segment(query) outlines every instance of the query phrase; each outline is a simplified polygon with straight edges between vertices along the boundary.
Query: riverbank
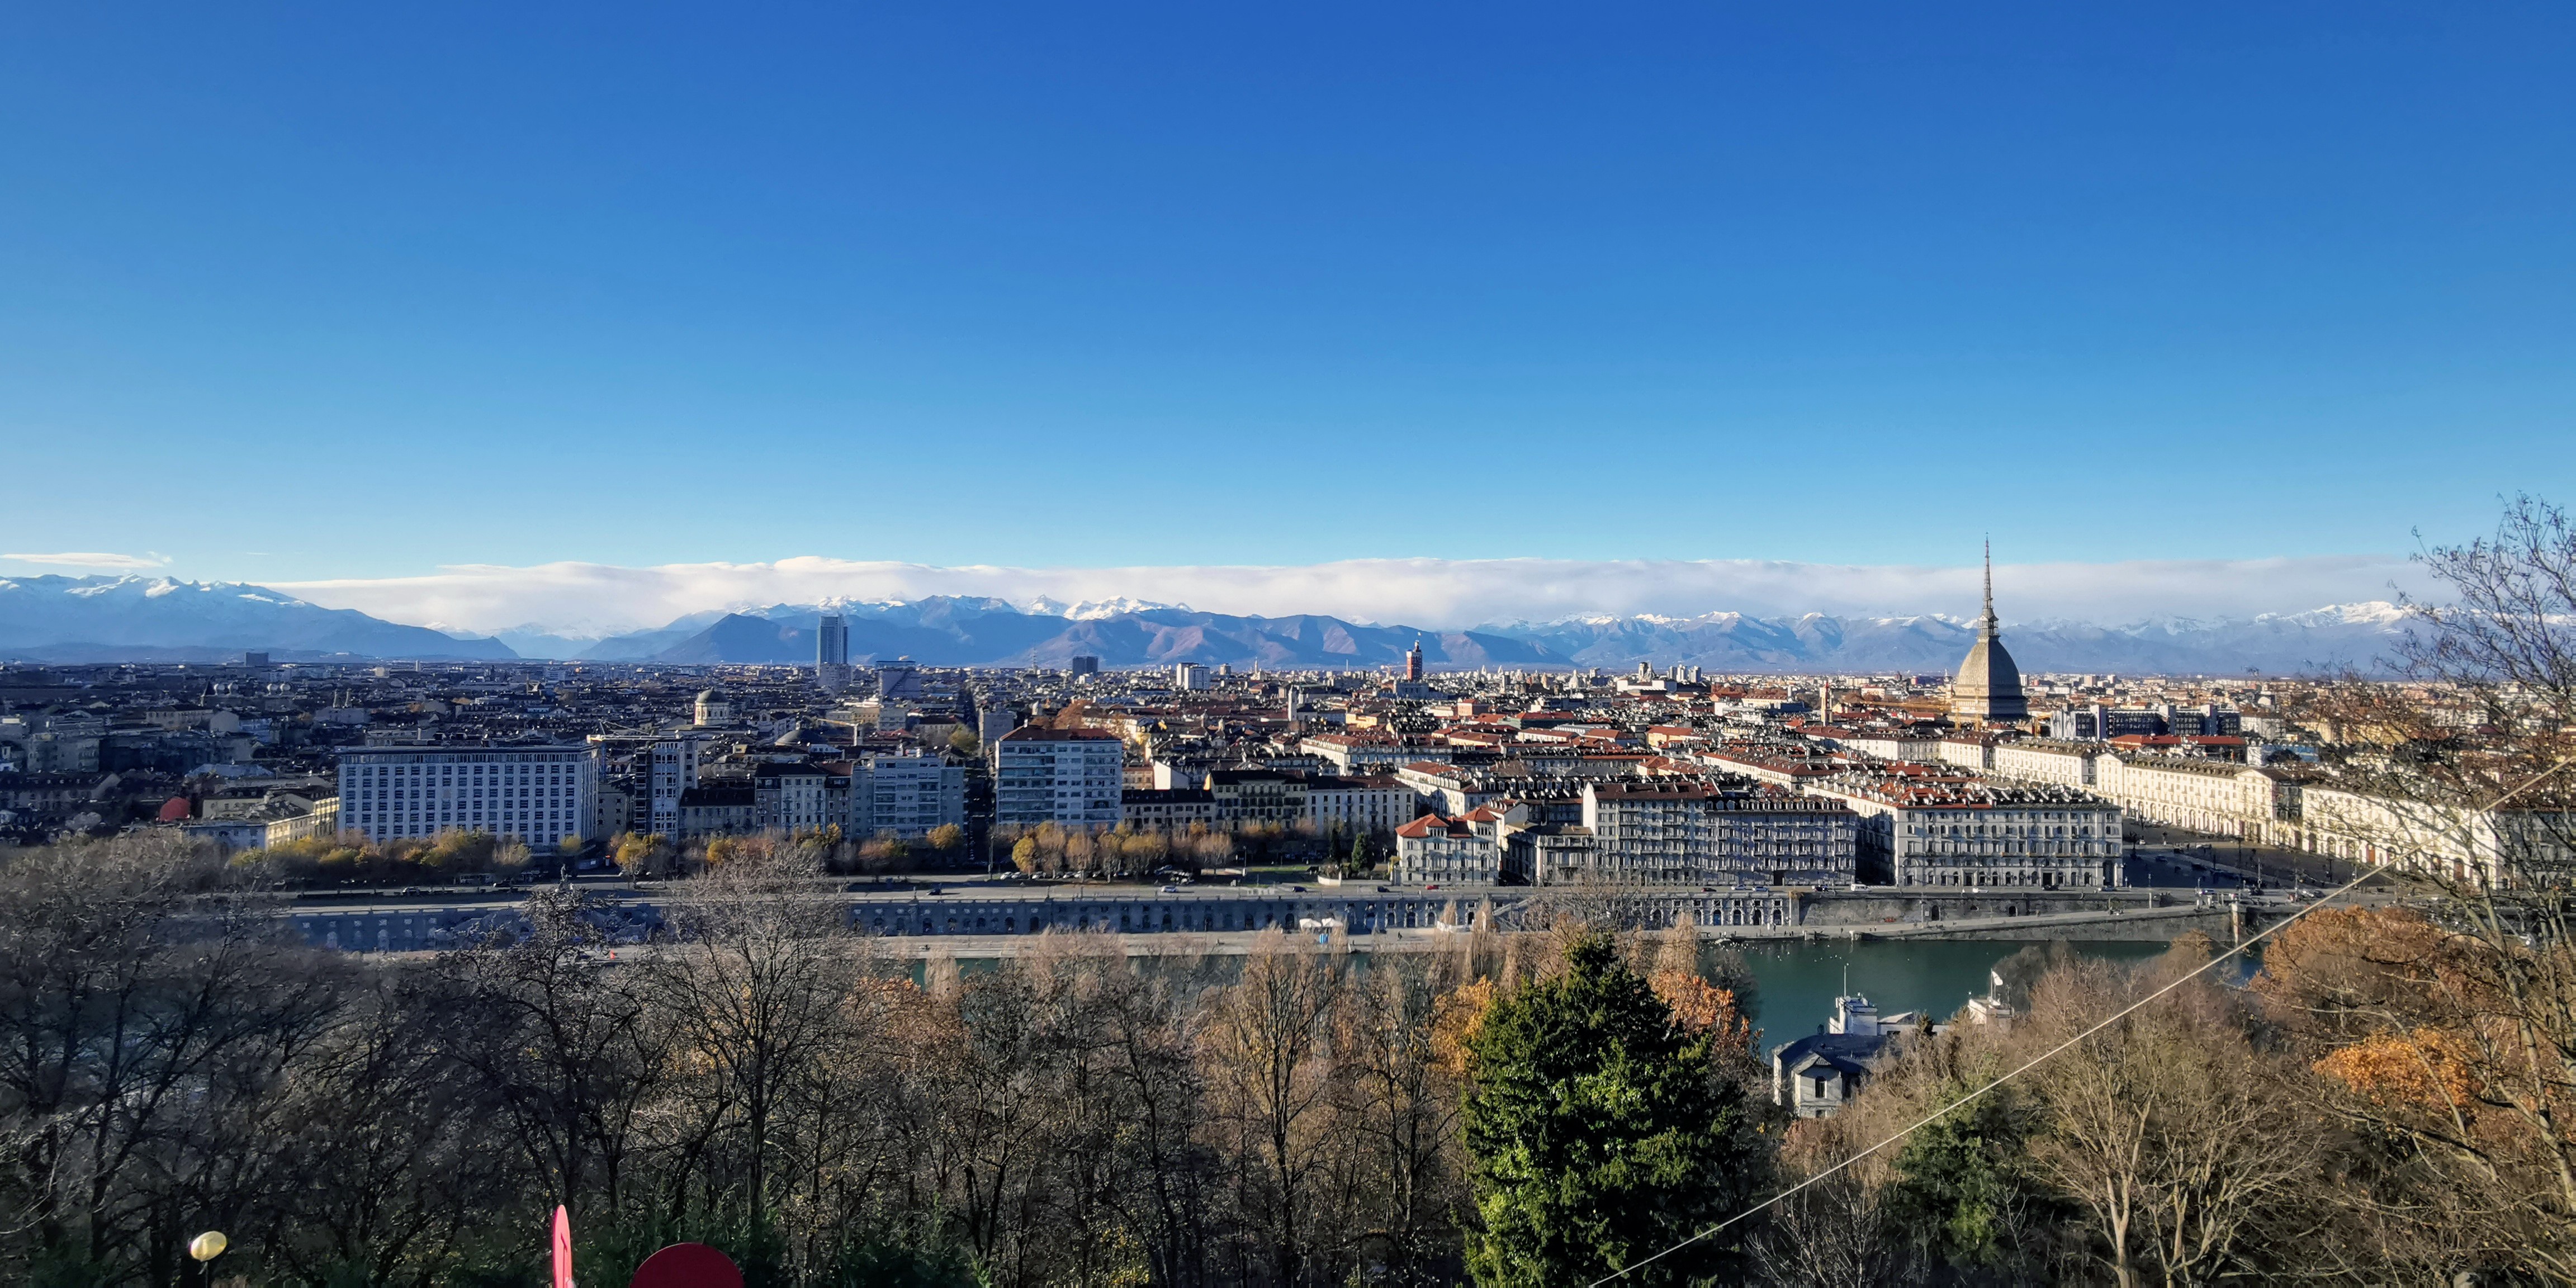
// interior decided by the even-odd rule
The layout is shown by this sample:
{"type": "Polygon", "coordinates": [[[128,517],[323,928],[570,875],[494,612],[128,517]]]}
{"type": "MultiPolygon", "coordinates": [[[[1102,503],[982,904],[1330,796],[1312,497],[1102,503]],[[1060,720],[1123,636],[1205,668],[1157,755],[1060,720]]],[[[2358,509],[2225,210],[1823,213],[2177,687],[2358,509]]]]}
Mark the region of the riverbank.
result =
{"type": "MultiPolygon", "coordinates": [[[[2225,904],[2214,907],[2144,908],[1953,919],[1770,927],[1703,927],[1701,934],[1712,941],[1732,944],[1845,943],[1878,940],[1957,941],[2026,941],[2060,939],[2090,942],[2160,944],[2195,930],[2222,944],[2232,942],[2234,926],[2225,904]]],[[[901,959],[993,959],[1062,947],[1045,937],[1003,934],[882,935],[873,940],[886,955],[901,959]]],[[[1253,950],[1270,931],[1093,933],[1099,942],[1134,957],[1241,956],[1253,950]]],[[[1455,949],[1465,937],[1464,930],[1398,929],[1359,935],[1303,933],[1292,937],[1300,947],[1321,951],[1363,953],[1417,953],[1455,949]]],[[[2249,905],[2243,927],[2248,934],[2296,906],[2249,905]]]]}

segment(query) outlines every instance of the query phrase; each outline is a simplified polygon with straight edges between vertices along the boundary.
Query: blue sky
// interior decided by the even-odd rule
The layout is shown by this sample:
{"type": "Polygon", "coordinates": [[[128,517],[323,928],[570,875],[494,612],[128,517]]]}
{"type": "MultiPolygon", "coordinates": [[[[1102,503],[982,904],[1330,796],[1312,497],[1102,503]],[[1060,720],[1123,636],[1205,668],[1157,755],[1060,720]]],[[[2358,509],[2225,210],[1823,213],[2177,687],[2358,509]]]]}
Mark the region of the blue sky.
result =
{"type": "Polygon", "coordinates": [[[0,18],[0,435],[13,551],[150,555],[177,575],[265,580],[407,577],[444,565],[836,559],[1058,566],[1320,562],[1397,556],[1969,563],[1981,533],[2021,560],[2225,559],[2401,550],[2489,526],[2499,491],[2575,497],[2576,10],[2562,5],[936,6],[17,6],[0,18]]]}

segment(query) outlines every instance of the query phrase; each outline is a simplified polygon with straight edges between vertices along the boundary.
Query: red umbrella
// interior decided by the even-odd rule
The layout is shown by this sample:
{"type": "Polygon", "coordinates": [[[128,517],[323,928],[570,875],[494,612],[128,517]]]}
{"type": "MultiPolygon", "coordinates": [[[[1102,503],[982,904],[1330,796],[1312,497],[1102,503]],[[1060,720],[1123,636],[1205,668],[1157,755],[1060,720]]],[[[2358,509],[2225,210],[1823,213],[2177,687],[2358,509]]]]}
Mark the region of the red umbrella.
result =
{"type": "Polygon", "coordinates": [[[698,1243],[681,1243],[666,1247],[655,1253],[642,1264],[631,1281],[630,1288],[743,1288],[745,1278],[728,1257],[710,1246],[698,1243]]]}

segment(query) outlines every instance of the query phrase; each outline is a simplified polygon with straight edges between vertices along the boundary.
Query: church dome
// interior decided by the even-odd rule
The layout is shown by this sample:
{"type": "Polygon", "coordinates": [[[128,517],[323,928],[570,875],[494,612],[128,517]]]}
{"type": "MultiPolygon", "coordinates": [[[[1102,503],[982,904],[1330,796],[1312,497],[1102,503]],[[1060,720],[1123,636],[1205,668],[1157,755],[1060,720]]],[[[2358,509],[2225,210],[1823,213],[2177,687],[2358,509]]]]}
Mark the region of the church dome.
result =
{"type": "Polygon", "coordinates": [[[1972,646],[1955,677],[1952,692],[1954,701],[1989,701],[2004,698],[2017,705],[2025,703],[2020,672],[2015,661],[2000,640],[1982,633],[1972,646]]]}
{"type": "Polygon", "coordinates": [[[1993,606],[1991,555],[1986,558],[1984,609],[1975,641],[1959,669],[1951,689],[1951,712],[1957,722],[1979,725],[2018,722],[2029,716],[2019,668],[2000,640],[1998,623],[1993,606]]]}

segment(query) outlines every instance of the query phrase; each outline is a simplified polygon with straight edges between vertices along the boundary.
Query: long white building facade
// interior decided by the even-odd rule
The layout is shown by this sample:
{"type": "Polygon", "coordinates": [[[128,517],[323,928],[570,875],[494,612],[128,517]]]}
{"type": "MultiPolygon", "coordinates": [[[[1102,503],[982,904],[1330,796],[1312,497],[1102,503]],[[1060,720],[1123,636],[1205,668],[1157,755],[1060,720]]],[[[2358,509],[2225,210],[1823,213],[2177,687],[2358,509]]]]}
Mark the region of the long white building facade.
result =
{"type": "Polygon", "coordinates": [[[1811,794],[1843,800],[1861,817],[1860,854],[1897,885],[1987,888],[2027,887],[2046,889],[2113,887],[2127,884],[2122,855],[2122,812],[2119,806],[2083,792],[2052,785],[2019,786],[1980,781],[1920,766],[1903,766],[1904,773],[1856,773],[1808,787],[1811,794]]]}
{"type": "Polygon", "coordinates": [[[588,840],[595,836],[594,798],[598,789],[597,761],[587,746],[349,749],[338,756],[342,829],[360,831],[373,841],[429,837],[446,830],[480,830],[538,845],[572,835],[588,840]]]}

